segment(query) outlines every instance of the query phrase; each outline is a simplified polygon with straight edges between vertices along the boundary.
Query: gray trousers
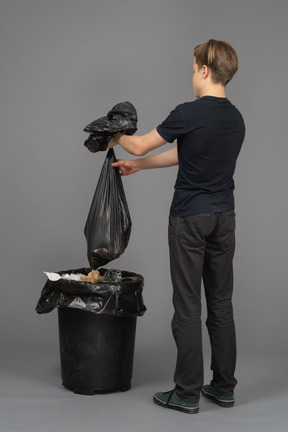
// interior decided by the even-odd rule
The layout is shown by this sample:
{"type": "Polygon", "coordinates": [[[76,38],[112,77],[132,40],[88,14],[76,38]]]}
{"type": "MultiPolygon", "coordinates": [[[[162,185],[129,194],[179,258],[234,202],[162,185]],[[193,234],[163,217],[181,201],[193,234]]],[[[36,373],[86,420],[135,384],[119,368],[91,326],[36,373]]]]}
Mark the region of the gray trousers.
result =
{"type": "Polygon", "coordinates": [[[207,319],[206,324],[208,329],[212,353],[211,368],[213,375],[211,383],[219,394],[226,396],[231,396],[237,383],[234,376],[236,360],[236,338],[232,304],[233,278],[233,269],[232,264],[235,247],[235,215],[234,211],[219,213],[211,213],[182,217],[170,216],[168,229],[169,235],[170,264],[173,289],[173,296],[174,314],[172,322],[172,329],[177,348],[177,361],[174,377],[176,394],[186,402],[198,403],[203,382],[203,365],[201,315],[201,280],[203,280],[207,306],[207,319]]]}

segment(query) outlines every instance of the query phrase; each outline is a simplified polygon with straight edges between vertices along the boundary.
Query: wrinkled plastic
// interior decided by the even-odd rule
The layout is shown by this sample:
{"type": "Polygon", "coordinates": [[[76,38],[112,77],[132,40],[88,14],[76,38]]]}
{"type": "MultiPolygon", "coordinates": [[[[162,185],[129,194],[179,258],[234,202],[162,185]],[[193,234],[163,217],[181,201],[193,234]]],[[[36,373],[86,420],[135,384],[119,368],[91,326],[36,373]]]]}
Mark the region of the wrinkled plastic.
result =
{"type": "Polygon", "coordinates": [[[84,131],[90,133],[89,137],[83,144],[92,152],[105,151],[111,138],[118,132],[121,132],[127,135],[133,135],[137,130],[137,121],[138,121],[136,109],[130,102],[121,102],[113,107],[107,114],[107,116],[99,118],[100,119],[94,121],[84,128],[84,131]]]}
{"type": "Polygon", "coordinates": [[[110,149],[107,154],[100,175],[85,226],[84,232],[87,242],[87,254],[90,265],[92,269],[96,269],[119,257],[127,247],[130,236],[132,223],[129,212],[121,177],[118,169],[111,166],[116,160],[114,150],[110,149]]]}
{"type": "MultiPolygon", "coordinates": [[[[61,279],[54,281],[48,279],[42,290],[41,295],[36,307],[36,312],[40,314],[51,312],[55,307],[68,308],[75,308],[99,314],[130,317],[137,316],[141,316],[145,313],[146,308],[143,302],[142,294],[144,283],[143,276],[122,270],[122,278],[115,282],[110,281],[95,283],[95,284],[83,281],[79,282],[78,281],[61,279]]],[[[89,268],[80,268],[78,269],[56,272],[61,274],[72,273],[74,274],[81,273],[86,275],[92,270],[89,268]]],[[[106,268],[99,269],[101,275],[105,274],[107,270],[106,268]]]]}

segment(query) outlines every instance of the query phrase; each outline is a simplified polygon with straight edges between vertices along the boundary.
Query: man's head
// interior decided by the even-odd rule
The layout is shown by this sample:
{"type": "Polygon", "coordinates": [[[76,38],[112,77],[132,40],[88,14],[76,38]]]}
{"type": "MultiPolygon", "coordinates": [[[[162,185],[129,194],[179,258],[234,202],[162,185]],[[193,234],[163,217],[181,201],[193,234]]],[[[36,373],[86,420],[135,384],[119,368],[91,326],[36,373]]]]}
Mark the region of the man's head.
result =
{"type": "Polygon", "coordinates": [[[210,39],[209,41],[202,44],[198,45],[194,48],[194,52],[195,62],[200,70],[203,66],[207,66],[209,68],[211,76],[211,81],[215,84],[220,84],[224,86],[230,81],[236,72],[238,68],[238,57],[236,52],[233,47],[226,42],[210,39]]]}

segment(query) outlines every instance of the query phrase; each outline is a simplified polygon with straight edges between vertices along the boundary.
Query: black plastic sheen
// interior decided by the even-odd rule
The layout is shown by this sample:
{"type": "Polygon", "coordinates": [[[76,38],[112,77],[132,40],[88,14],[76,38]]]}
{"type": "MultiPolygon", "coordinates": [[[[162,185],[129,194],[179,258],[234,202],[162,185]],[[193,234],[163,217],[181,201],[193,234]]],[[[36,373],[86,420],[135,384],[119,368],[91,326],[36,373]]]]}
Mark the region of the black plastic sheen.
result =
{"type": "Polygon", "coordinates": [[[133,135],[137,130],[137,112],[135,108],[129,101],[125,102],[122,102],[114,106],[107,114],[107,116],[102,117],[94,121],[85,127],[83,131],[90,133],[89,137],[83,144],[92,152],[105,151],[111,138],[118,132],[121,132],[127,135],[133,135]]]}
{"type": "Polygon", "coordinates": [[[90,265],[92,269],[96,269],[119,257],[127,247],[130,236],[132,223],[124,190],[122,180],[118,168],[112,167],[112,163],[116,161],[114,150],[110,149],[107,154],[106,158],[103,165],[87,219],[84,231],[87,242],[87,254],[90,265]]]}
{"type": "MultiPolygon", "coordinates": [[[[122,279],[116,282],[102,282],[94,283],[61,279],[57,281],[52,281],[48,279],[42,290],[40,298],[36,307],[36,312],[40,314],[51,312],[55,307],[80,309],[97,314],[112,315],[120,317],[126,316],[129,317],[141,316],[145,313],[146,309],[143,302],[142,294],[144,282],[143,276],[122,270],[122,279]]],[[[87,275],[92,270],[89,268],[81,268],[56,272],[61,275],[74,273],[73,274],[81,273],[87,275]]],[[[102,277],[108,269],[102,268],[99,271],[102,277]]]]}

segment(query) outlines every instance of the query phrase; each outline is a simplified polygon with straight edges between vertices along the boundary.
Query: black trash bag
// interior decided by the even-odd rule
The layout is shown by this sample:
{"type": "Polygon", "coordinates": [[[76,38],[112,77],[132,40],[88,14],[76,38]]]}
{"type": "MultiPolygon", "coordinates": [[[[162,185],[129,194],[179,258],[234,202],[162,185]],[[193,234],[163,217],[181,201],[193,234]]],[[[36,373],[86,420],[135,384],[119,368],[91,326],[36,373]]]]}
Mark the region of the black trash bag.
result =
{"type": "Polygon", "coordinates": [[[119,257],[127,247],[130,236],[132,223],[129,212],[121,177],[118,169],[111,166],[116,160],[113,148],[109,150],[103,165],[87,219],[84,232],[87,242],[87,254],[90,266],[94,269],[96,269],[119,257]]]}
{"type": "MultiPolygon", "coordinates": [[[[121,271],[122,275],[121,279],[115,282],[108,281],[95,283],[62,279],[56,281],[52,281],[48,279],[42,290],[41,295],[36,307],[36,312],[42,314],[51,312],[55,307],[80,309],[98,314],[103,314],[119,316],[141,316],[145,313],[146,308],[143,302],[142,294],[144,283],[143,276],[133,273],[125,271],[121,271]]],[[[86,275],[92,270],[89,268],[81,268],[77,269],[56,272],[60,275],[80,273],[86,275]]],[[[108,269],[102,268],[99,271],[102,277],[108,269]]]]}
{"type": "Polygon", "coordinates": [[[105,151],[111,138],[118,132],[121,132],[127,135],[133,135],[137,130],[137,113],[135,107],[129,102],[122,102],[113,107],[106,116],[94,121],[84,128],[84,131],[90,133],[89,137],[83,144],[92,152],[105,151]]]}

